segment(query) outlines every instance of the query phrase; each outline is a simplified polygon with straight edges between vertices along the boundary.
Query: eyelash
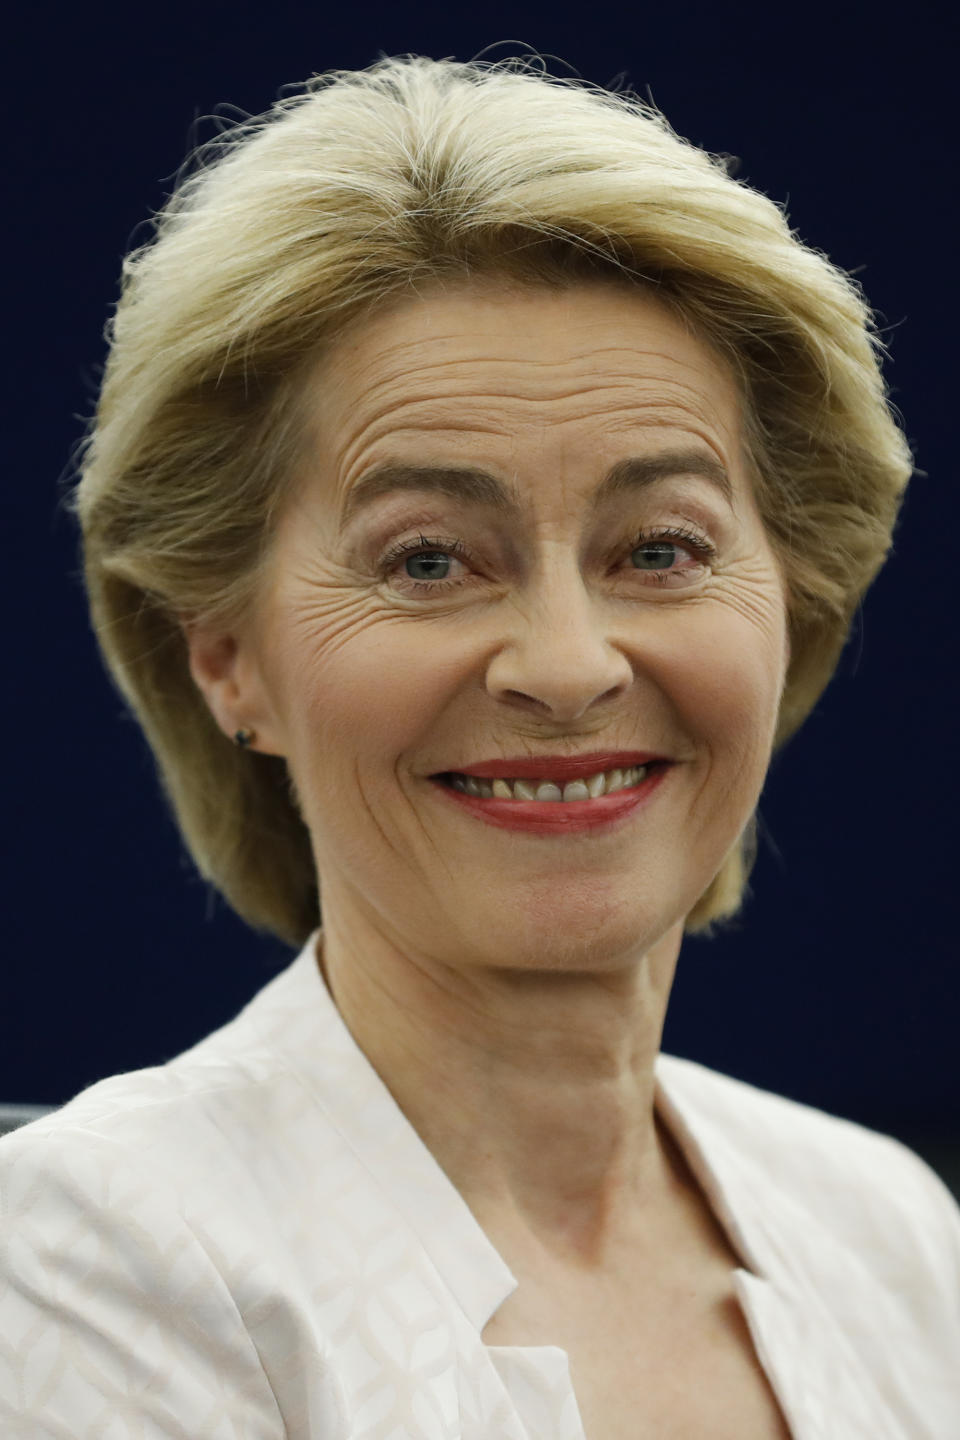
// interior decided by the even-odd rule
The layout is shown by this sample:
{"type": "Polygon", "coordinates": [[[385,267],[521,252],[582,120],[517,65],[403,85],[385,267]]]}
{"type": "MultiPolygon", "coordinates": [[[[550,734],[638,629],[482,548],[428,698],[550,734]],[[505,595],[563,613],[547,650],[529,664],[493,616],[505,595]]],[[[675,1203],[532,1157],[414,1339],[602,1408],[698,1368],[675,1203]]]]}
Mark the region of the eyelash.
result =
{"type": "MultiPolygon", "coordinates": [[[[416,554],[437,552],[467,561],[471,558],[462,540],[439,537],[426,537],[420,534],[417,538],[399,542],[384,555],[380,563],[381,573],[385,575],[407,558],[416,554]]],[[[652,544],[658,541],[677,541],[693,553],[696,558],[710,565],[717,557],[716,547],[701,533],[691,528],[682,527],[658,527],[638,532],[626,550],[628,554],[646,544],[652,544]]],[[[409,592],[428,592],[433,593],[462,585],[465,581],[448,579],[425,581],[405,576],[405,588],[409,592]]],[[[664,579],[673,571],[649,571],[644,573],[664,579]]]]}

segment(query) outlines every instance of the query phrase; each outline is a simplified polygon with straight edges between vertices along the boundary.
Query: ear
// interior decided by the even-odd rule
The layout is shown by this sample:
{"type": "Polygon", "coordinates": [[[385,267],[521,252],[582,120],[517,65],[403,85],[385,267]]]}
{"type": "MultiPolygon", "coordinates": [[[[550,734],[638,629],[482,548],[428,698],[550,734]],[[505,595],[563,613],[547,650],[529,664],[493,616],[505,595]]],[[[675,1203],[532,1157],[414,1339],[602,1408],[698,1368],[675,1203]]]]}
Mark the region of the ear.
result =
{"type": "Polygon", "coordinates": [[[239,729],[253,730],[255,737],[250,749],[263,753],[283,756],[282,733],[256,657],[255,648],[249,639],[196,621],[182,621],[182,627],[188,649],[190,673],[219,728],[231,739],[239,729]]]}

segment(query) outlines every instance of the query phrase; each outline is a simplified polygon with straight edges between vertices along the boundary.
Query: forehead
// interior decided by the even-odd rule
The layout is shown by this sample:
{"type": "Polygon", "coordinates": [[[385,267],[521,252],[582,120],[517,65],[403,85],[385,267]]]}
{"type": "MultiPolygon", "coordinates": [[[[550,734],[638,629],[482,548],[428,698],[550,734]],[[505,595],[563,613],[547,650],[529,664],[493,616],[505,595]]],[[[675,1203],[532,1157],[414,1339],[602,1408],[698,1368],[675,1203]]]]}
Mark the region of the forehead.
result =
{"type": "Polygon", "coordinates": [[[492,455],[527,435],[589,455],[596,445],[616,444],[624,431],[669,430],[698,438],[728,463],[739,445],[741,400],[732,372],[717,352],[688,330],[682,319],[650,291],[602,281],[581,282],[562,288],[504,286],[488,279],[438,286],[397,302],[354,325],[336,341],[311,378],[306,395],[311,431],[324,467],[340,491],[372,463],[421,445],[427,434],[438,444],[481,443],[492,455]]]}

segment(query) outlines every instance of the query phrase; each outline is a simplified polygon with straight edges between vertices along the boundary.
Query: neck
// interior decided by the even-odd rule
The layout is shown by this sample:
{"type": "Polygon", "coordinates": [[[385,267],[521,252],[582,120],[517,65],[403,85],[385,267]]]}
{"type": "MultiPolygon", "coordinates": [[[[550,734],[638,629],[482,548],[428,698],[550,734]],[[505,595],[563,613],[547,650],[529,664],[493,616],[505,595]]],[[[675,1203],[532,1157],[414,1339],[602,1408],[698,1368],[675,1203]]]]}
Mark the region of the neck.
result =
{"type": "Polygon", "coordinates": [[[668,1163],[654,1115],[654,1066],[683,928],[678,925],[643,954],[619,959],[608,971],[538,972],[446,965],[402,949],[353,917],[343,926],[325,905],[325,928],[320,949],[327,983],[349,1029],[429,1149],[491,1236],[525,1233],[553,1252],[594,1261],[640,1210],[652,1212],[665,1197],[669,1184],[668,1163]]]}

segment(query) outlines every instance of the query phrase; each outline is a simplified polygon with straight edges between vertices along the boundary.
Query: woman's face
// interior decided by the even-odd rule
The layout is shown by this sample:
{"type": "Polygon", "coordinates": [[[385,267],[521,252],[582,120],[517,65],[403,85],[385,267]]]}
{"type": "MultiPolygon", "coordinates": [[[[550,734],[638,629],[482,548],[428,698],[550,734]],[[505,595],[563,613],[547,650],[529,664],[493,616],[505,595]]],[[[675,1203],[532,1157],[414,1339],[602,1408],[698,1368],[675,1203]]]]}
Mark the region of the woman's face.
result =
{"type": "Polygon", "coordinates": [[[627,963],[680,923],[711,880],[754,809],[768,763],[787,660],[784,585],[754,503],[742,452],[738,394],[722,362],[650,294],[599,283],[521,291],[466,281],[395,305],[340,339],[311,380],[311,458],[280,520],[255,617],[238,643],[232,670],[241,723],[254,723],[261,748],[286,756],[312,835],[325,915],[425,958],[512,967],[567,967],[627,963]],[[556,801],[520,816],[523,801],[464,797],[436,778],[491,761],[590,755],[626,751],[661,757],[627,802],[556,801]]]}

